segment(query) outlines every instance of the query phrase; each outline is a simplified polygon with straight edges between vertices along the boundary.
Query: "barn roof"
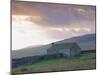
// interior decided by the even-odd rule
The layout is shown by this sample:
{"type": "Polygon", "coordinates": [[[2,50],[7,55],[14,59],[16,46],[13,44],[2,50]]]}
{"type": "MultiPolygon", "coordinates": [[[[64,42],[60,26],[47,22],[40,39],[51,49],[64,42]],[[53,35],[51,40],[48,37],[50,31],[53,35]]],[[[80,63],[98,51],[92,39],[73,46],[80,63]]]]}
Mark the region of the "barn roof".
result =
{"type": "Polygon", "coordinates": [[[69,49],[73,47],[74,45],[77,46],[78,46],[77,43],[64,43],[60,44],[55,44],[47,50],[56,49],[69,49]]]}

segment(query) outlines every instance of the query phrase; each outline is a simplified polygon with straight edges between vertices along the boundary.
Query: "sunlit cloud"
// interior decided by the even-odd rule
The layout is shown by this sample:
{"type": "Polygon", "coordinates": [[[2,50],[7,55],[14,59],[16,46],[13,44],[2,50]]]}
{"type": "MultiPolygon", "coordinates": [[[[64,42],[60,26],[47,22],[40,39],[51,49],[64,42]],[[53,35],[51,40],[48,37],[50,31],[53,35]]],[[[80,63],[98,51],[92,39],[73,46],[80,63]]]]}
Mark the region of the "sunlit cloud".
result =
{"type": "Polygon", "coordinates": [[[51,39],[47,39],[49,38],[44,34],[44,30],[40,29],[42,28],[37,26],[39,25],[37,25],[33,22],[27,21],[25,20],[30,17],[27,16],[12,16],[14,20],[13,19],[12,25],[13,23],[12,30],[12,43],[13,47],[12,45],[13,49],[25,48],[24,47],[32,45],[36,45],[47,44],[49,42],[55,41],[51,39]]]}
{"type": "Polygon", "coordinates": [[[62,31],[64,30],[61,28],[48,28],[51,30],[62,31]]]}
{"type": "Polygon", "coordinates": [[[74,28],[74,31],[79,32],[81,29],[82,28],[74,28]]]}
{"type": "Polygon", "coordinates": [[[21,2],[17,1],[12,3],[12,37],[13,49],[18,49],[23,48],[27,46],[31,46],[47,44],[52,43],[52,42],[61,40],[69,38],[76,36],[78,36],[82,35],[95,33],[95,6],[71,5],[55,4],[31,2],[21,2]]]}
{"type": "Polygon", "coordinates": [[[91,29],[87,28],[84,28],[82,29],[88,32],[91,32],[91,29]]]}

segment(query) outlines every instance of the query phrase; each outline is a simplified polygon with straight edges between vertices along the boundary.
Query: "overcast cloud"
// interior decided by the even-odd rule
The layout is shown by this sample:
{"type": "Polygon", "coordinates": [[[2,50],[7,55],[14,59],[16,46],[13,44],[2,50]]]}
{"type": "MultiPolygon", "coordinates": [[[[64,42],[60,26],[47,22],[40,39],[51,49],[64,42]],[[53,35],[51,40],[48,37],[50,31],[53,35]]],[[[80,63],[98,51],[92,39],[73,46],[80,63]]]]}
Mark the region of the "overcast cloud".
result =
{"type": "MultiPolygon", "coordinates": [[[[66,39],[66,38],[82,35],[86,34],[95,33],[95,20],[96,8],[95,6],[91,6],[87,5],[86,6],[82,5],[78,5],[62,4],[46,3],[27,2],[25,2],[13,1],[12,4],[12,19],[13,17],[12,21],[14,22],[18,22],[20,23],[20,24],[17,24],[13,23],[14,27],[16,26],[14,25],[18,25],[18,29],[17,31],[22,34],[25,35],[26,33],[24,32],[28,31],[26,27],[26,29],[26,31],[24,28],[25,26],[26,25],[27,28],[29,26],[33,26],[33,32],[38,32],[38,35],[40,32],[43,36],[44,34],[45,39],[48,39],[49,41],[48,43],[58,40],[66,39]],[[31,24],[23,24],[26,23],[24,22],[28,22],[31,24]],[[25,30],[21,30],[23,29],[20,27],[24,27],[22,28],[25,30]],[[23,21],[24,23],[22,23],[22,24],[20,22],[22,22],[23,21]],[[24,25],[24,26],[21,26],[23,25],[24,25]],[[23,31],[23,33],[21,32],[23,31]]],[[[35,38],[34,37],[35,36],[29,36],[31,37],[35,38]]],[[[35,37],[36,38],[38,38],[39,37],[35,37]]],[[[31,29],[32,31],[32,28],[31,29]]],[[[17,35],[18,37],[18,34],[17,35]]]]}

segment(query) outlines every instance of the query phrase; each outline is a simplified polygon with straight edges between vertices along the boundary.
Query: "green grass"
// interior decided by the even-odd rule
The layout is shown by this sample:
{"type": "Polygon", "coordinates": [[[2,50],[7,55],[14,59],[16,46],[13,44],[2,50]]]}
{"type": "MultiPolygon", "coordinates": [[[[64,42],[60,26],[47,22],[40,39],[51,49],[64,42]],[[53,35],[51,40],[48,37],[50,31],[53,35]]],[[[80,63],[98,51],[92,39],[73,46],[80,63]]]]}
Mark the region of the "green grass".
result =
{"type": "Polygon", "coordinates": [[[65,71],[74,70],[80,70],[91,69],[95,69],[96,67],[96,59],[95,59],[96,57],[95,53],[84,53],[79,56],[73,57],[68,57],[58,58],[46,60],[43,60],[34,64],[28,65],[23,66],[18,68],[13,69],[13,73],[29,73],[34,72],[32,73],[37,72],[43,72],[58,71],[62,71],[67,70],[65,71]]]}

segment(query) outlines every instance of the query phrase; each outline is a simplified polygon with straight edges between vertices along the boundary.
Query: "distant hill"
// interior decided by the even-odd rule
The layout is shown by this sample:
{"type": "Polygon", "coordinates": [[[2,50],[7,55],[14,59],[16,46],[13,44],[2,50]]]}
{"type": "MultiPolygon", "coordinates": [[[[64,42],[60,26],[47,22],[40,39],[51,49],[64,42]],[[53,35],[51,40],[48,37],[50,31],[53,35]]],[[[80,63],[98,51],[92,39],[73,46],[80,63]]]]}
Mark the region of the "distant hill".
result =
{"type": "Polygon", "coordinates": [[[70,39],[65,39],[61,41],[56,42],[56,44],[70,42],[75,42],[80,46],[82,50],[91,50],[95,49],[96,38],[96,34],[90,34],[86,35],[80,36],[69,38],[70,39]]]}
{"type": "MultiPolygon", "coordinates": [[[[54,42],[52,43],[58,44],[62,43],[75,42],[80,46],[82,50],[95,50],[96,45],[95,47],[96,38],[96,34],[88,34],[86,35],[85,35],[74,37],[67,39],[62,40],[60,41],[54,42]]],[[[46,54],[47,53],[46,50],[51,47],[51,44],[46,44],[48,45],[44,45],[36,47],[29,47],[18,50],[12,51],[12,58],[19,58],[29,56],[42,55],[46,54]]]]}

